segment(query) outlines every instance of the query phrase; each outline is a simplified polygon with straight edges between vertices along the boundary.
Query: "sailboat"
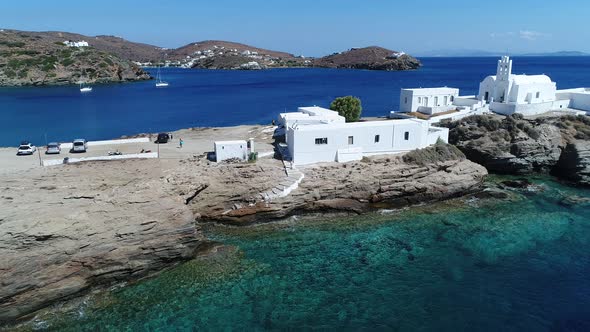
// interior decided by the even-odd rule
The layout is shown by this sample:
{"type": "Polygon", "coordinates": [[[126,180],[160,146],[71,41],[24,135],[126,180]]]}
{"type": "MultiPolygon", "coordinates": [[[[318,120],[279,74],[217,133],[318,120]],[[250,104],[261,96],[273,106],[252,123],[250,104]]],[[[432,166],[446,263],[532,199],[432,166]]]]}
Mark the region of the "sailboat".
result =
{"type": "Polygon", "coordinates": [[[88,86],[87,87],[84,83],[80,83],[80,92],[84,93],[86,92],[90,92],[92,91],[92,87],[88,86]]]}
{"type": "Polygon", "coordinates": [[[85,93],[90,92],[92,91],[92,87],[88,86],[85,82],[81,80],[79,83],[80,83],[80,92],[85,93]]]}
{"type": "Polygon", "coordinates": [[[160,66],[158,66],[156,81],[156,87],[166,87],[170,84],[162,80],[161,75],[161,73],[160,66]]]}

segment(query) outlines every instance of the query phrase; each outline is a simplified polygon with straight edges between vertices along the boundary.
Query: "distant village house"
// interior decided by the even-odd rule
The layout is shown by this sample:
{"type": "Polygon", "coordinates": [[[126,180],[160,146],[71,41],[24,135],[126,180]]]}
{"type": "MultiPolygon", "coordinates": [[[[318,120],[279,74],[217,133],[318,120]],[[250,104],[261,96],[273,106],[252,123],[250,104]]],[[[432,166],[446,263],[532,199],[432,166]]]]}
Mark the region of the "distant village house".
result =
{"type": "Polygon", "coordinates": [[[77,48],[84,47],[89,47],[89,43],[85,41],[81,40],[83,41],[76,41],[78,42],[70,41],[64,41],[63,44],[69,47],[79,47],[77,48]]]}

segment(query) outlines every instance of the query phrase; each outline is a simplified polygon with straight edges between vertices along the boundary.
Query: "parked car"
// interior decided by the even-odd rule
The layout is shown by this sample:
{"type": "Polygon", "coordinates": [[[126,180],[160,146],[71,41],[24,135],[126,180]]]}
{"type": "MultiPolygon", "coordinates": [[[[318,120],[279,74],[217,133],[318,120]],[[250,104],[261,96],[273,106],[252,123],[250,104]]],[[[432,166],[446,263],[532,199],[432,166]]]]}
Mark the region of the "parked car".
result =
{"type": "Polygon", "coordinates": [[[22,141],[20,145],[17,150],[17,155],[31,155],[36,152],[36,148],[34,145],[27,141],[22,141]]]}
{"type": "Polygon", "coordinates": [[[55,142],[52,142],[47,145],[46,152],[44,153],[49,154],[58,154],[61,152],[61,148],[59,143],[55,142]]]}
{"type": "Polygon", "coordinates": [[[86,152],[87,150],[87,141],[84,139],[76,139],[73,141],[72,152],[86,152]]]}
{"type": "Polygon", "coordinates": [[[167,133],[159,133],[155,142],[155,143],[159,144],[163,143],[167,143],[170,139],[170,135],[167,133]]]}

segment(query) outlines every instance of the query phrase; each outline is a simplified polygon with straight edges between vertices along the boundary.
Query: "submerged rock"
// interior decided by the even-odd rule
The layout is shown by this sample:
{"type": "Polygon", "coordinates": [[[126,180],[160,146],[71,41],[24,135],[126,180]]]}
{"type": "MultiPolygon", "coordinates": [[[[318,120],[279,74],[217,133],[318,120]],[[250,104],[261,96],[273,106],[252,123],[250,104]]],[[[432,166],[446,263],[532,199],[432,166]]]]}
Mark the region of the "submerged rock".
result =
{"type": "Polygon", "coordinates": [[[525,189],[533,184],[532,183],[529,179],[521,178],[523,179],[511,180],[506,180],[501,182],[501,184],[505,187],[523,189],[525,189]]]}

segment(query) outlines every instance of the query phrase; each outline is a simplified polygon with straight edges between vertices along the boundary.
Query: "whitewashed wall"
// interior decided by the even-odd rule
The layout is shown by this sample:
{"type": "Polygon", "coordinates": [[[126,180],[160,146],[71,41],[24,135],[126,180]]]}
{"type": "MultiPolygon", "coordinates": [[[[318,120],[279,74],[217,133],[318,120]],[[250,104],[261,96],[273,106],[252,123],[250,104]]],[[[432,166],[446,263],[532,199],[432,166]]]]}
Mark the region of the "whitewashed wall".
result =
{"type": "Polygon", "coordinates": [[[400,112],[427,112],[424,114],[431,114],[448,110],[447,106],[452,105],[454,98],[458,96],[460,90],[453,88],[441,87],[443,88],[404,89],[402,89],[400,93],[400,112]]]}
{"type": "Polygon", "coordinates": [[[218,162],[229,159],[236,158],[243,160],[248,160],[248,152],[247,143],[244,139],[244,141],[219,141],[214,143],[214,145],[216,160],[218,162]]]}
{"type": "Polygon", "coordinates": [[[369,155],[395,153],[428,146],[428,125],[427,121],[407,120],[393,120],[391,121],[373,121],[369,123],[355,123],[337,126],[326,125],[310,126],[299,129],[288,129],[287,135],[289,139],[289,151],[293,159],[294,164],[298,165],[322,162],[332,162],[342,159],[346,159],[348,154],[354,155],[359,153],[355,149],[360,149],[363,155],[369,155]],[[315,144],[316,139],[327,138],[329,144],[315,144]],[[349,136],[353,136],[353,144],[349,144],[349,136]],[[338,151],[342,149],[342,158],[338,156],[338,151]],[[375,135],[379,135],[379,141],[375,142],[375,135]],[[409,136],[407,141],[405,137],[406,131],[409,136]]]}
{"type": "Polygon", "coordinates": [[[540,103],[547,102],[555,100],[555,96],[556,90],[555,83],[528,83],[521,85],[514,85],[510,93],[509,102],[515,102],[520,104],[529,103],[540,103]],[[536,97],[537,92],[539,93],[539,97],[536,97]]]}

